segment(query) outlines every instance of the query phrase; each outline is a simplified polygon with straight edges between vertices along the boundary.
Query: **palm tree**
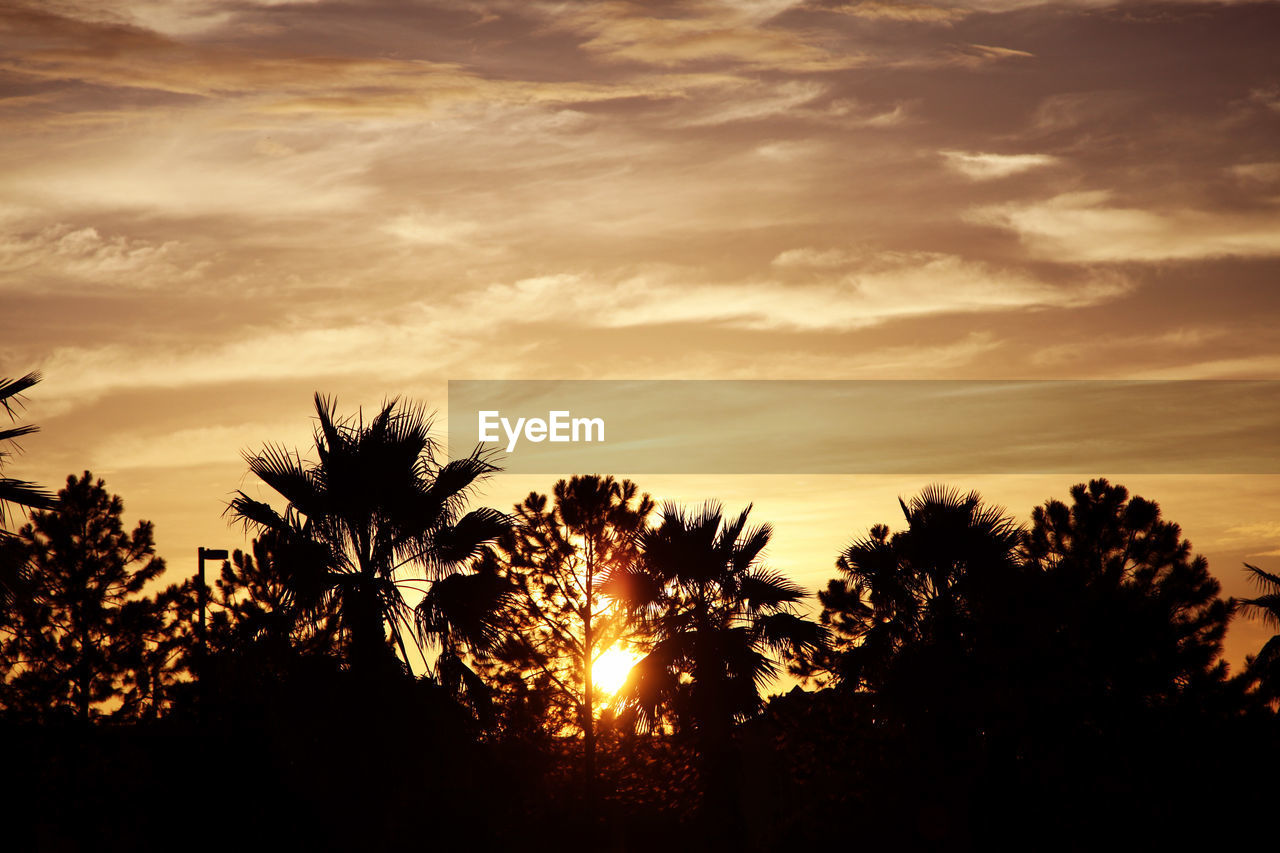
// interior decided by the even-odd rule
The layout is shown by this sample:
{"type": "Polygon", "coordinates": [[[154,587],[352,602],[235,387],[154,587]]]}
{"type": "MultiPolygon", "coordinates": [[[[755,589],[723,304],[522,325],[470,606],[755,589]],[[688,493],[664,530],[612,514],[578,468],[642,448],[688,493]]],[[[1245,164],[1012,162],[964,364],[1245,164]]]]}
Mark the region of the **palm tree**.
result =
{"type": "MultiPolygon", "coordinates": [[[[27,551],[7,527],[10,507],[15,506],[31,509],[52,511],[58,505],[55,496],[30,482],[3,476],[4,463],[13,451],[0,449],[0,630],[5,628],[10,612],[19,602],[30,596],[31,590],[27,551]]],[[[0,404],[13,422],[22,403],[22,394],[41,380],[40,372],[31,372],[18,379],[0,378],[0,404]]],[[[28,424],[0,429],[0,448],[8,444],[17,449],[17,439],[38,431],[38,426],[28,424]]]]}
{"type": "Polygon", "coordinates": [[[1010,583],[1018,565],[1022,530],[1001,508],[984,504],[977,492],[964,493],[947,486],[931,485],[909,501],[899,500],[908,528],[891,535],[887,525],[873,525],[868,536],[854,542],[839,555],[836,565],[842,576],[832,580],[818,596],[824,607],[821,620],[834,628],[836,639],[833,653],[818,661],[802,661],[798,671],[810,676],[828,674],[848,688],[873,688],[882,683],[892,663],[907,648],[935,642],[954,651],[967,641],[967,626],[974,607],[992,607],[1015,587],[1010,583]]]}
{"type": "MultiPolygon", "coordinates": [[[[56,501],[53,495],[27,481],[0,476],[0,535],[10,534],[5,528],[10,504],[27,508],[49,510],[55,506],[56,501]]],[[[0,378],[0,405],[9,416],[11,421],[15,420],[22,401],[22,394],[42,379],[40,372],[31,372],[18,379],[0,378]]],[[[17,448],[16,439],[37,432],[39,427],[28,424],[0,430],[0,446],[7,441],[17,448]]],[[[0,449],[0,471],[12,452],[0,449]]]]}
{"type": "Polygon", "coordinates": [[[733,724],[754,715],[761,707],[760,690],[780,669],[770,653],[808,653],[823,643],[825,632],[820,626],[795,614],[795,605],[808,595],[797,585],[763,564],[762,556],[772,532],[768,524],[748,528],[749,505],[736,518],[724,519],[720,504],[711,502],[690,513],[671,503],[663,504],[659,525],[640,534],[640,559],[612,574],[608,588],[640,616],[652,642],[648,654],[636,664],[620,692],[620,704],[636,715],[639,727],[649,729],[674,716],[677,727],[694,732],[702,758],[703,785],[708,796],[706,813],[713,821],[733,808],[735,783],[729,746],[733,724]]]}
{"type": "MultiPolygon", "coordinates": [[[[1280,630],[1280,576],[1246,563],[1244,567],[1263,594],[1255,598],[1244,599],[1239,602],[1246,614],[1261,617],[1264,623],[1272,628],[1280,630]]],[[[1246,663],[1248,676],[1258,682],[1265,698],[1272,700],[1280,696],[1280,632],[1266,642],[1256,656],[1250,656],[1246,663]]]]}
{"type": "MultiPolygon", "coordinates": [[[[389,400],[367,424],[362,416],[339,420],[334,402],[316,393],[317,426],[314,433],[317,462],[305,462],[298,453],[270,444],[258,455],[246,455],[250,471],[289,502],[282,512],[241,492],[229,503],[228,512],[260,535],[270,534],[295,564],[292,574],[318,600],[336,597],[345,652],[350,668],[363,674],[400,671],[410,664],[404,637],[427,638],[422,619],[416,618],[402,591],[406,588],[429,593],[432,584],[450,576],[507,527],[507,517],[491,508],[463,512],[470,490],[497,469],[477,454],[440,464],[427,410],[389,400]]],[[[438,618],[425,626],[439,633],[438,618]]]]}

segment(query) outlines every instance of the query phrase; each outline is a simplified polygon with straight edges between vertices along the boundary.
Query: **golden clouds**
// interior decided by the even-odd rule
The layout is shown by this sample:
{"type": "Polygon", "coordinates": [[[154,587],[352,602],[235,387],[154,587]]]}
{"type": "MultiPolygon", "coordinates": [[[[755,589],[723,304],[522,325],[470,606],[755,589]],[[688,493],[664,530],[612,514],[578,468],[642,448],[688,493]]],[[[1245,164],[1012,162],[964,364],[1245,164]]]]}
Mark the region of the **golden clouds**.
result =
{"type": "MultiPolygon", "coordinates": [[[[371,383],[389,391],[450,376],[606,372],[598,353],[625,345],[635,372],[736,376],[777,369],[795,376],[887,369],[900,375],[1095,369],[1110,353],[1139,369],[1127,344],[1077,358],[1065,356],[1115,323],[1159,353],[1143,370],[1270,357],[1277,335],[1253,328],[1188,347],[1165,335],[1183,313],[1214,313],[1246,301],[1264,307],[1204,321],[1230,331],[1276,309],[1265,287],[1275,255],[1275,58],[1249,40],[1265,11],[1208,7],[1202,13],[1241,37],[1228,48],[1196,41],[1202,22],[1171,19],[1150,30],[1105,13],[914,2],[479,2],[256,3],[75,1],[8,9],[0,20],[0,187],[12,208],[0,237],[0,286],[24,319],[5,357],[47,369],[46,391],[78,405],[98,388],[136,382],[140,402],[187,387],[217,389],[371,383]],[[1216,278],[1238,299],[1205,303],[1190,263],[1239,264],[1216,278]],[[1198,43],[1212,76],[1186,60],[1185,43],[1198,43]]],[[[277,423],[277,400],[263,397],[259,423],[277,423]]]]}
{"type": "Polygon", "coordinates": [[[582,46],[586,51],[610,60],[669,67],[719,60],[741,67],[760,69],[770,68],[798,72],[828,71],[857,66],[863,59],[820,44],[823,34],[816,32],[803,33],[771,27],[765,22],[736,14],[732,4],[702,3],[671,7],[666,15],[652,14],[643,4],[623,2],[593,3],[557,18],[556,24],[588,37],[582,46]]]}
{"type": "Polygon", "coordinates": [[[1051,165],[1057,162],[1057,158],[1043,154],[1017,154],[971,153],[944,150],[940,152],[945,159],[948,166],[970,178],[977,180],[995,179],[1009,176],[1039,167],[1051,165]]]}
{"type": "Polygon", "coordinates": [[[975,221],[994,224],[1014,231],[1035,256],[1061,261],[1089,263],[1280,255],[1280,208],[1270,206],[1257,210],[1236,212],[1126,207],[1111,204],[1111,194],[1101,191],[1066,193],[1043,201],[1010,203],[979,209],[970,214],[975,221]]]}

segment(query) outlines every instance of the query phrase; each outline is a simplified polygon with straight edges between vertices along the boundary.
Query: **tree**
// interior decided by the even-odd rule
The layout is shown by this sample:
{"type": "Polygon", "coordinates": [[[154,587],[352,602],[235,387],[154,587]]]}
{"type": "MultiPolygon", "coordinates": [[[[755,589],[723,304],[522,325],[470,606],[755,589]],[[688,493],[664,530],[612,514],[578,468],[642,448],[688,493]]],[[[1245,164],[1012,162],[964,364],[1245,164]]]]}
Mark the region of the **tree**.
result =
{"type": "Polygon", "coordinates": [[[1246,678],[1257,685],[1263,699],[1273,702],[1280,697],[1280,576],[1250,564],[1245,563],[1245,569],[1261,592],[1259,596],[1238,601],[1243,613],[1261,619],[1265,625],[1278,631],[1262,647],[1257,654],[1246,657],[1246,678]]]}
{"type": "Polygon", "coordinates": [[[757,713],[761,707],[760,689],[779,672],[771,653],[810,654],[825,638],[821,627],[795,614],[795,605],[808,595],[799,586],[763,564],[763,553],[773,532],[767,524],[748,528],[749,505],[736,518],[724,519],[720,504],[711,502],[690,513],[671,503],[663,504],[659,525],[641,534],[639,559],[612,574],[609,588],[643,619],[643,629],[650,638],[648,654],[634,666],[620,693],[626,707],[635,713],[641,729],[651,729],[666,720],[693,734],[699,745],[707,818],[716,822],[736,809],[736,776],[732,769],[731,736],[733,725],[757,713]]]}
{"type": "Polygon", "coordinates": [[[1170,697],[1197,678],[1219,678],[1221,641],[1230,612],[1202,557],[1193,557],[1177,525],[1162,520],[1158,506],[1101,479],[1072,487],[1072,507],[1054,499],[1034,510],[1031,530],[1024,531],[999,509],[983,506],[979,496],[933,486],[903,507],[909,527],[891,536],[882,524],[847,549],[836,563],[843,574],[821,593],[824,621],[837,629],[837,653],[826,667],[848,686],[879,688],[905,653],[931,645],[955,654],[972,655],[976,643],[988,641],[981,654],[996,654],[998,647],[1036,649],[1041,659],[1035,671],[1050,673],[1059,685],[1070,683],[1074,701],[1087,695],[1126,695],[1137,702],[1170,697]],[[1034,621],[1017,614],[1035,611],[1034,621]]]}
{"type": "MultiPolygon", "coordinates": [[[[15,505],[27,508],[49,510],[55,505],[54,497],[44,490],[27,481],[0,476],[0,536],[8,535],[7,524],[10,505],[15,505]]],[[[21,406],[22,394],[41,380],[40,372],[31,372],[18,379],[0,378],[0,404],[13,422],[16,418],[16,410],[21,406]]],[[[24,425],[0,429],[0,447],[7,443],[17,448],[17,438],[37,432],[39,428],[33,425],[24,425]]],[[[13,451],[0,450],[0,471],[3,471],[5,461],[13,451]]]]}
{"type": "Polygon", "coordinates": [[[143,520],[128,534],[122,526],[123,503],[119,497],[107,494],[104,483],[85,472],[81,478],[70,476],[59,494],[57,512],[36,511],[17,535],[30,558],[30,596],[5,644],[12,669],[3,689],[5,705],[19,713],[41,718],[66,712],[85,722],[106,714],[125,718],[156,715],[168,702],[168,690],[179,677],[184,637],[172,610],[180,589],[174,586],[152,598],[142,596],[143,589],[165,571],[164,561],[155,556],[152,524],[143,520]]]}
{"type": "Polygon", "coordinates": [[[463,512],[470,490],[496,469],[477,454],[440,464],[427,410],[389,400],[367,424],[361,411],[354,419],[339,420],[334,402],[316,394],[315,463],[277,445],[267,445],[260,454],[247,456],[250,471],[289,502],[283,512],[240,491],[227,510],[254,532],[274,537],[275,545],[291,555],[295,572],[318,601],[332,598],[338,614],[343,653],[351,670],[368,675],[403,672],[411,662],[405,637],[417,638],[421,644],[441,635],[441,623],[430,602],[415,615],[402,592],[405,587],[422,592],[456,572],[507,527],[506,516],[489,508],[463,512]]]}
{"type": "MultiPolygon", "coordinates": [[[[14,618],[11,611],[19,601],[30,597],[29,570],[24,549],[8,528],[12,506],[34,509],[49,510],[55,506],[55,498],[46,491],[27,481],[2,476],[6,461],[13,451],[0,448],[0,631],[14,618]]],[[[0,404],[13,422],[22,402],[24,392],[41,380],[39,372],[32,372],[18,379],[0,378],[0,404]]],[[[17,438],[39,431],[35,425],[23,425],[0,429],[0,447],[18,447],[17,438]]]]}
{"type": "Polygon", "coordinates": [[[637,539],[654,507],[653,501],[628,479],[618,483],[612,476],[586,475],[556,482],[552,507],[546,495],[531,493],[515,509],[516,525],[497,558],[513,589],[503,639],[496,647],[487,674],[525,702],[534,702],[553,732],[572,726],[582,731],[584,776],[589,791],[594,790],[596,733],[595,706],[603,697],[592,676],[598,658],[625,637],[629,627],[625,616],[601,590],[611,569],[635,560],[637,539]]]}
{"type": "Polygon", "coordinates": [[[829,581],[827,588],[818,594],[823,607],[821,622],[834,630],[831,647],[819,649],[818,657],[799,660],[796,672],[822,681],[835,680],[849,689],[878,688],[883,686],[895,661],[906,651],[937,643],[956,651],[973,642],[973,625],[983,609],[990,610],[1007,601],[1016,584],[1022,529],[1000,508],[984,504],[976,492],[965,493],[935,484],[907,502],[899,500],[908,528],[890,535],[887,524],[873,525],[868,536],[852,543],[835,562],[841,576],[829,581]]]}
{"type": "Polygon", "coordinates": [[[1129,495],[1125,487],[1097,479],[1071,487],[1072,506],[1053,499],[1035,509],[1025,551],[1032,567],[1039,572],[1056,605],[1055,658],[1096,696],[1123,700],[1135,706],[1175,699],[1193,684],[1222,679],[1226,667],[1220,660],[1223,638],[1233,607],[1219,597],[1220,585],[1210,574],[1204,556],[1194,556],[1178,525],[1164,520],[1157,503],[1129,495]]]}
{"type": "Polygon", "coordinates": [[[1209,744],[1215,725],[1202,710],[1231,706],[1217,659],[1229,609],[1201,557],[1193,557],[1177,526],[1160,519],[1159,507],[1101,479],[1072,488],[1072,506],[1051,500],[1034,511],[1030,530],[1022,530],[1000,509],[984,505],[979,496],[933,486],[903,506],[907,529],[891,534],[883,524],[840,554],[841,575],[821,595],[824,621],[838,633],[834,655],[805,663],[867,699],[887,749],[868,773],[888,789],[910,783],[918,799],[898,812],[904,821],[933,829],[952,846],[978,845],[1039,829],[1076,842],[1075,814],[1086,813],[1130,826],[1149,825],[1170,802],[1194,802],[1196,790],[1173,770],[1199,738],[1209,744]],[[1098,799],[1099,789],[1125,791],[1126,796],[1098,799]],[[984,806],[1001,802],[998,816],[984,806]],[[1186,738],[1175,750],[1171,738],[1186,738]]]}
{"type": "Polygon", "coordinates": [[[338,612],[333,598],[324,596],[314,569],[309,563],[291,560],[286,546],[277,545],[270,533],[252,542],[251,553],[236,550],[222,567],[210,605],[208,644],[213,653],[228,653],[277,670],[286,667],[291,659],[311,657],[337,657],[338,612]]]}

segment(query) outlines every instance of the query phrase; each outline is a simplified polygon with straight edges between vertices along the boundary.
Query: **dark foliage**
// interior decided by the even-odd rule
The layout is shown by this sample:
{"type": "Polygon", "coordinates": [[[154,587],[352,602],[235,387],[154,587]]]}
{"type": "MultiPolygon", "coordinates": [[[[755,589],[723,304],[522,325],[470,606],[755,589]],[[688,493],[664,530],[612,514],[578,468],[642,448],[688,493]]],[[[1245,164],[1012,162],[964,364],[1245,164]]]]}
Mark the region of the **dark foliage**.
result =
{"type": "Polygon", "coordinates": [[[361,414],[345,420],[337,416],[334,402],[316,394],[315,463],[282,447],[269,445],[259,454],[247,457],[250,471],[289,502],[282,512],[241,492],[227,510],[248,528],[271,538],[274,549],[287,561],[299,607],[318,613],[331,607],[338,615],[339,642],[346,665],[370,675],[406,673],[410,659],[407,643],[417,640],[426,654],[433,642],[443,646],[437,678],[465,692],[464,685],[479,685],[452,649],[463,632],[453,630],[440,607],[440,595],[429,596],[416,612],[406,601],[405,588],[422,592],[456,572],[505,530],[509,522],[503,514],[487,509],[464,511],[471,488],[496,470],[477,455],[441,463],[428,412],[420,407],[389,401],[366,423],[361,414]]]}
{"type": "Polygon", "coordinates": [[[28,569],[23,597],[3,638],[3,660],[7,668],[0,695],[9,714],[20,718],[53,719],[66,715],[85,723],[107,714],[115,719],[147,718],[162,713],[172,700],[172,691],[180,677],[188,624],[181,617],[182,588],[174,586],[150,598],[142,594],[145,587],[165,572],[164,562],[155,553],[151,523],[142,521],[128,534],[122,526],[123,503],[87,472],[80,478],[70,476],[58,496],[57,511],[37,511],[16,536],[28,569]]]}

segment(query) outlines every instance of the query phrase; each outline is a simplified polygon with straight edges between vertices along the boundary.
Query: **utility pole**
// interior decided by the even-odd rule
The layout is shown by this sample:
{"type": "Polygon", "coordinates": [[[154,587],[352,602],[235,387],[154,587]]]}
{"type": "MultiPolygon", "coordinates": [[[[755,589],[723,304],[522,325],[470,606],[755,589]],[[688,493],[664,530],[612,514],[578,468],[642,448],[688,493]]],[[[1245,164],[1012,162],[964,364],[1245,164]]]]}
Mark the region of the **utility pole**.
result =
{"type": "Polygon", "coordinates": [[[206,667],[207,648],[206,627],[207,588],[205,570],[205,560],[226,560],[229,552],[225,549],[210,549],[198,547],[198,572],[197,587],[198,611],[197,640],[198,644],[197,659],[197,692],[201,714],[203,714],[205,692],[204,679],[206,667]]]}

